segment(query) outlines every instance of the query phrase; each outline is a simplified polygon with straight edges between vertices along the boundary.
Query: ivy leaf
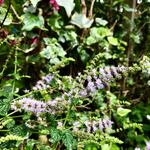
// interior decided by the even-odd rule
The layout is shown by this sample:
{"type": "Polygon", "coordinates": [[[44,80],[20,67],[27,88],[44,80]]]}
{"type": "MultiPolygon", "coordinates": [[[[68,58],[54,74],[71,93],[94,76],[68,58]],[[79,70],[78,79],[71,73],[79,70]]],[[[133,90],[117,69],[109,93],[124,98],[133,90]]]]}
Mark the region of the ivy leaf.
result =
{"type": "MultiPolygon", "coordinates": [[[[2,21],[3,21],[7,11],[8,10],[2,7],[0,9],[0,23],[2,23],[2,21]]],[[[12,22],[13,17],[12,16],[9,12],[7,16],[7,17],[4,22],[4,25],[10,25],[12,22]]]]}
{"type": "Polygon", "coordinates": [[[57,5],[64,7],[68,17],[72,16],[71,15],[71,11],[72,12],[75,6],[74,0],[57,0],[55,1],[59,4],[57,5]]]}
{"type": "Polygon", "coordinates": [[[107,37],[108,42],[112,45],[117,46],[119,43],[117,38],[111,37],[107,37]]]}
{"type": "Polygon", "coordinates": [[[41,16],[36,16],[32,14],[28,13],[25,14],[21,17],[23,17],[23,21],[24,25],[22,29],[23,30],[30,31],[34,28],[46,29],[44,27],[44,18],[41,16]]]}
{"type": "Polygon", "coordinates": [[[50,38],[52,39],[48,38],[44,38],[45,44],[48,45],[46,48],[44,48],[42,52],[40,52],[41,57],[48,59],[50,59],[50,63],[53,64],[57,64],[61,61],[59,60],[65,57],[64,56],[66,55],[66,53],[63,49],[62,47],[55,38],[50,38]]]}
{"type": "Polygon", "coordinates": [[[94,20],[92,19],[87,18],[84,14],[74,13],[74,14],[71,19],[71,23],[79,27],[80,28],[87,28],[91,27],[92,24],[94,20]]]}
{"type": "Polygon", "coordinates": [[[121,107],[117,109],[117,114],[122,117],[125,116],[130,112],[132,111],[129,109],[121,108],[121,107]]]}
{"type": "Polygon", "coordinates": [[[37,3],[41,0],[30,0],[34,8],[35,6],[36,8],[37,3]]]}

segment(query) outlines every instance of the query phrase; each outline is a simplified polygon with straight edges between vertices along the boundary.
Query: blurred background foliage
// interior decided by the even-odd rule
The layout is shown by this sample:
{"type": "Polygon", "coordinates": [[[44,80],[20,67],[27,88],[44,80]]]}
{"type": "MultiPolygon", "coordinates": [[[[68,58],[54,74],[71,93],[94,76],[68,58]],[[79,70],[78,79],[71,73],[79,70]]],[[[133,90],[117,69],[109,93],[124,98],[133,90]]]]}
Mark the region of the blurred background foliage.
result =
{"type": "MultiPolygon", "coordinates": [[[[61,89],[60,86],[64,86],[63,89],[67,90],[72,88],[69,77],[73,80],[78,77],[79,72],[87,74],[95,68],[102,68],[106,66],[118,66],[133,67],[129,73],[116,83],[112,83],[106,90],[101,90],[89,97],[93,100],[90,106],[90,115],[83,112],[87,110],[79,108],[75,113],[73,109],[70,113],[70,124],[76,118],[80,118],[83,123],[85,118],[95,118],[106,115],[112,118],[115,131],[112,135],[121,140],[123,144],[117,144],[117,142],[109,142],[101,138],[101,142],[94,142],[94,139],[76,144],[71,133],[64,131],[60,131],[56,129],[48,129],[51,136],[52,149],[76,149],[78,144],[78,149],[93,150],[101,149],[106,150],[133,149],[137,147],[144,149],[146,142],[150,140],[150,63],[150,0],[58,0],[54,1],[50,0],[1,0],[0,3],[0,91],[0,109],[1,121],[12,119],[2,131],[0,131],[1,138],[11,132],[14,135],[27,136],[25,122],[29,119],[27,114],[22,117],[22,121],[18,121],[16,117],[12,118],[7,114],[11,113],[10,107],[12,100],[16,99],[25,94],[23,90],[32,90],[32,88],[41,77],[50,73],[56,73],[58,77],[52,87],[61,89]],[[118,110],[118,105],[125,108],[118,110]],[[78,111],[82,113],[79,116],[77,113],[78,111]],[[71,147],[68,145],[72,143],[71,147]]],[[[35,131],[30,135],[29,142],[25,141],[23,145],[28,149],[34,149],[34,145],[37,145],[36,149],[44,150],[49,149],[49,145],[43,146],[37,139],[35,131]]],[[[15,148],[16,144],[14,140],[9,144],[9,140],[1,144],[2,149],[7,148],[15,148]]],[[[48,118],[54,125],[56,123],[54,118],[48,118]]],[[[44,126],[38,126],[38,131],[44,130],[44,126]]],[[[60,96],[60,91],[51,97],[60,96]]],[[[63,114],[56,119],[64,118],[63,114]]],[[[41,97],[37,93],[36,97],[41,97]]],[[[79,105],[81,100],[77,100],[79,105]]]]}

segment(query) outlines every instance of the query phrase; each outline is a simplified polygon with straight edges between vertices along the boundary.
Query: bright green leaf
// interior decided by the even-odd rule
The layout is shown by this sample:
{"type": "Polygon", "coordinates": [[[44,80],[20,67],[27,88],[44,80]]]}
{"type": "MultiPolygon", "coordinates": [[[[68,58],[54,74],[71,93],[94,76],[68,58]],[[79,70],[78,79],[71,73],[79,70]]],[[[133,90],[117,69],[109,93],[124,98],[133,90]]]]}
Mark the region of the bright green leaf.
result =
{"type": "Polygon", "coordinates": [[[56,0],[59,6],[60,6],[64,7],[68,17],[72,16],[71,15],[71,11],[72,12],[75,6],[74,0],[56,0]]]}
{"type": "Polygon", "coordinates": [[[129,109],[121,108],[121,107],[117,109],[117,114],[122,117],[125,116],[130,112],[132,111],[129,109]]]}
{"type": "Polygon", "coordinates": [[[111,45],[117,46],[119,43],[118,44],[118,39],[113,37],[107,37],[108,41],[111,45]]]}
{"type": "Polygon", "coordinates": [[[44,29],[44,18],[41,16],[36,16],[32,14],[28,13],[25,14],[21,17],[23,17],[23,21],[24,25],[22,29],[23,30],[30,31],[34,28],[37,28],[44,29]]]}

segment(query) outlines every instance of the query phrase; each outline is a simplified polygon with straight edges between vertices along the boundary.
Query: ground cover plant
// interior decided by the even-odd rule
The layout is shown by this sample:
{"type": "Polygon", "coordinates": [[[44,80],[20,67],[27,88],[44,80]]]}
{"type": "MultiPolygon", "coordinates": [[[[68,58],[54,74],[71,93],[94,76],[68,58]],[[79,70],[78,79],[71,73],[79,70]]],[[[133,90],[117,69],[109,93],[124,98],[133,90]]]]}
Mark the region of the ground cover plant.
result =
{"type": "Polygon", "coordinates": [[[150,0],[21,0],[0,0],[0,149],[25,150],[135,150],[150,150],[150,63],[150,0]]]}

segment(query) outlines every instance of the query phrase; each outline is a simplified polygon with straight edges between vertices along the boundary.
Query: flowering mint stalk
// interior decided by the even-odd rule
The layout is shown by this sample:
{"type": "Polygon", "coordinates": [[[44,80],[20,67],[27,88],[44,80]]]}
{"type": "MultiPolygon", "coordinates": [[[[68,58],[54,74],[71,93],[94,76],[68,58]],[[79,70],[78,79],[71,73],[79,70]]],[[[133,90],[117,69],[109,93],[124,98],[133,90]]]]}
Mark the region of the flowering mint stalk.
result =
{"type": "Polygon", "coordinates": [[[58,98],[53,100],[49,100],[48,102],[44,102],[40,101],[30,98],[24,98],[14,102],[11,105],[11,109],[17,111],[21,111],[23,110],[27,112],[31,112],[37,116],[39,116],[39,114],[43,112],[46,113],[56,114],[59,111],[63,111],[65,108],[67,104],[67,101],[62,101],[59,99],[58,98]]]}
{"type": "Polygon", "coordinates": [[[107,129],[111,129],[112,127],[113,122],[109,119],[100,119],[97,121],[93,120],[95,121],[85,121],[85,125],[87,129],[88,134],[89,133],[92,132],[96,132],[98,130],[102,131],[103,133],[105,128],[107,131],[107,129]]]}
{"type": "Polygon", "coordinates": [[[28,98],[24,98],[20,100],[12,103],[11,108],[12,109],[16,111],[17,110],[19,111],[24,110],[28,112],[32,112],[37,115],[39,115],[39,113],[44,112],[45,112],[46,107],[46,103],[42,102],[43,101],[38,101],[34,99],[28,98]]]}
{"type": "MultiPolygon", "coordinates": [[[[102,118],[98,119],[100,120],[90,120],[90,121],[88,120],[84,122],[86,129],[85,127],[86,132],[90,133],[94,133],[99,130],[99,131],[104,132],[105,130],[105,132],[109,131],[106,129],[111,129],[112,127],[113,122],[109,119],[107,118],[100,119],[102,118]]],[[[73,123],[73,131],[79,131],[81,127],[82,126],[80,122],[76,121],[73,123]]]]}
{"type": "MultiPolygon", "coordinates": [[[[122,74],[126,73],[128,69],[127,68],[122,66],[118,67],[110,66],[105,66],[107,67],[96,69],[98,70],[94,69],[90,72],[85,73],[88,74],[84,79],[84,83],[86,83],[85,87],[79,91],[79,95],[82,96],[88,96],[88,94],[95,92],[97,90],[103,89],[104,88],[108,86],[110,82],[111,82],[115,79],[120,79],[122,76],[122,74]]],[[[79,80],[78,78],[81,78],[79,77],[76,78],[79,80]]]]}

